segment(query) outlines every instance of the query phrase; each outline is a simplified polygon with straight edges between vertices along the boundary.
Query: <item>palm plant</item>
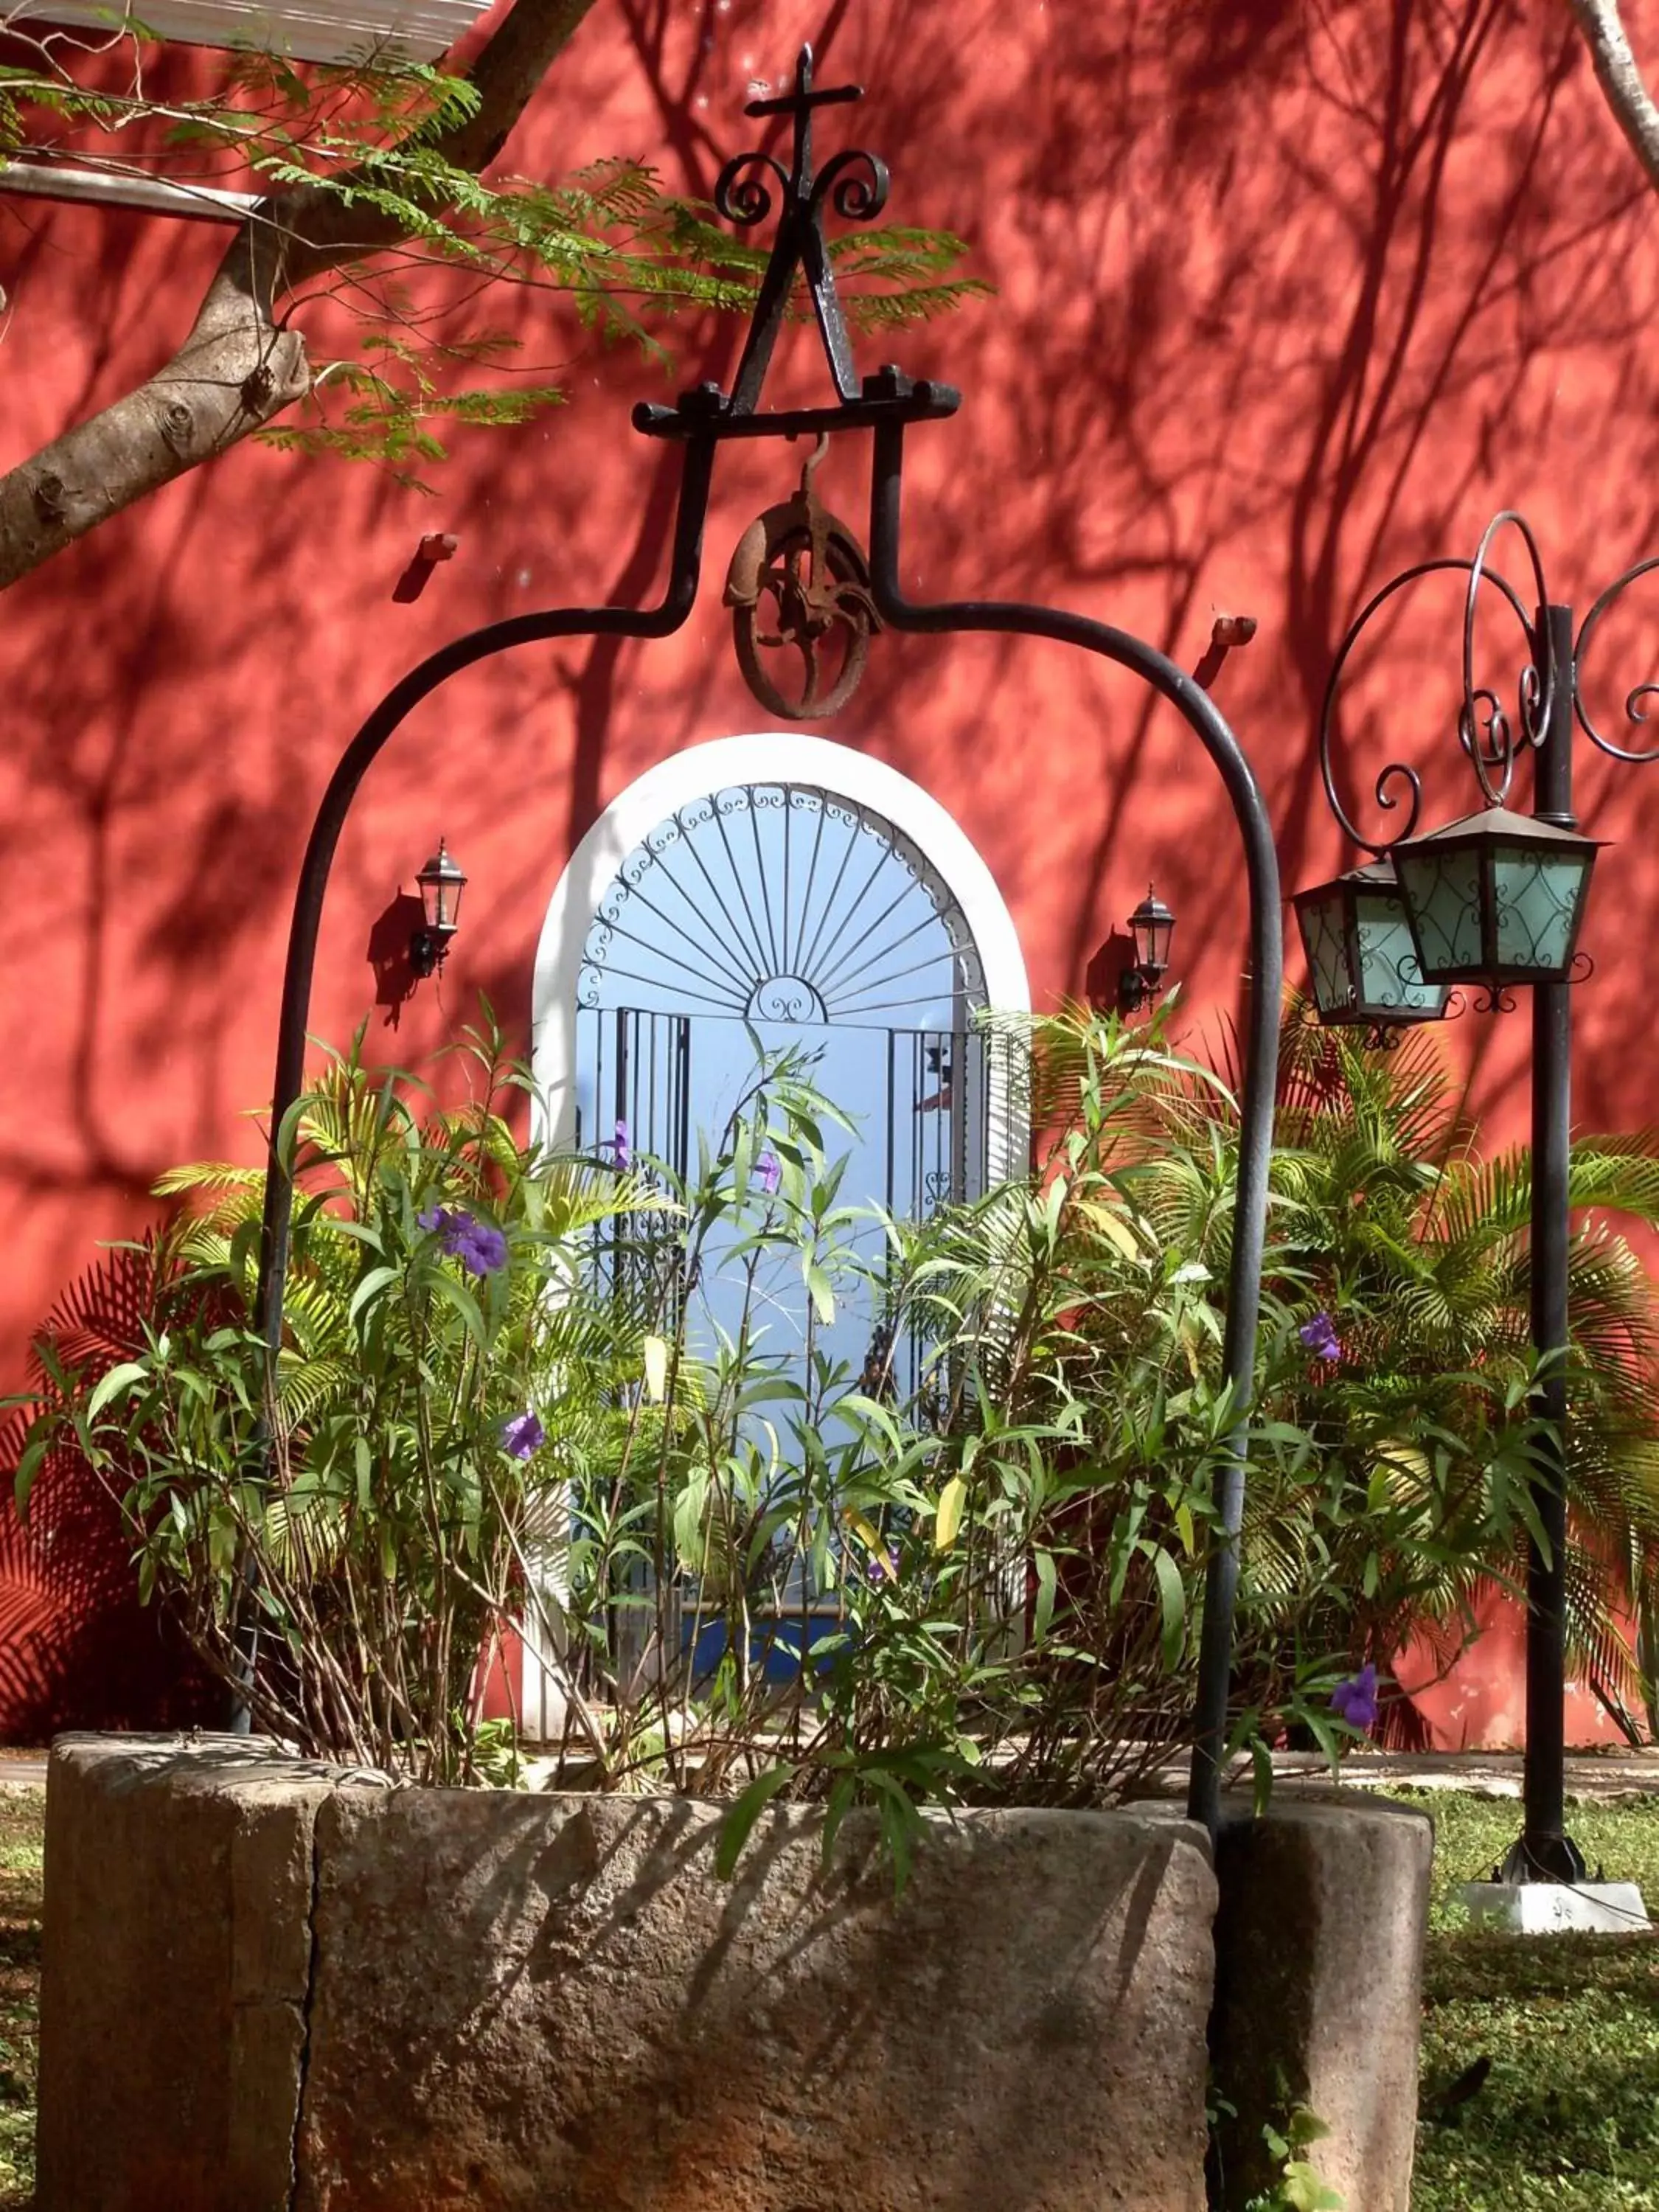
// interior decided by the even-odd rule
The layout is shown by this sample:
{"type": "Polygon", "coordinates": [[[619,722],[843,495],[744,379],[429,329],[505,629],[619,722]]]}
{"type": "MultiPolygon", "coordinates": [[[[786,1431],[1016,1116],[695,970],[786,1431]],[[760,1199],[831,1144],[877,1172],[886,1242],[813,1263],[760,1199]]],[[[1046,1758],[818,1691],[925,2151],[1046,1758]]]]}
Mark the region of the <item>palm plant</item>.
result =
{"type": "MultiPolygon", "coordinates": [[[[1245,1612],[1280,1635],[1344,1637],[1352,1658],[1388,1659],[1414,1630],[1427,1635],[1447,1664],[1468,1639],[1482,1590],[1521,1579],[1533,1459],[1523,1389],[1530,1376],[1530,1154],[1520,1147],[1486,1158],[1432,1033],[1419,1030],[1390,1053],[1321,1028],[1295,1000],[1285,1014],[1264,1286],[1264,1339],[1254,1475],[1245,1531],[1245,1612]],[[1309,1482],[1324,1486],[1317,1514],[1291,1509],[1309,1482]]],[[[1656,1729],[1656,1622],[1659,1622],[1659,1311],[1640,1256],[1607,1216],[1659,1219],[1659,1136],[1582,1137],[1572,1149],[1567,1450],[1569,1637],[1575,1661],[1627,1735],[1640,1740],[1632,1706],[1656,1729]]],[[[1237,1156],[1236,1092],[1224,1073],[1176,1064],[1139,1087],[1124,1185],[1161,1246],[1223,1281],[1237,1156]]]]}
{"type": "MultiPolygon", "coordinates": [[[[529,1614],[557,1669],[582,1765],[605,1787],[659,1772],[680,1787],[811,1795],[872,1794],[902,1834],[911,1796],[945,1787],[1034,1801],[1095,1801],[1183,1747],[1216,1460],[1235,1418],[1218,1378],[1239,1118],[1229,1072],[1169,1051],[1160,1032],[1071,1012],[1030,1036],[1037,1171],[920,1222],[885,1220],[883,1261],[866,1260],[823,1134],[836,1115],[787,1061],[766,1061],[694,1176],[551,1156],[514,1138],[504,1093],[525,1080],[484,1037],[476,1097],[448,1113],[349,1056],[330,1066],[283,1134],[297,1170],[287,1337],[273,1372],[252,1320],[260,1178],[223,1164],[178,1170],[161,1188],[177,1204],[116,1357],[50,1330],[17,1491],[71,1444],[115,1501],[144,1591],[165,1594],[212,1668],[242,1684],[263,1725],[313,1750],[443,1780],[477,1771],[477,1654],[529,1614]],[[819,1345],[839,1298],[874,1291],[882,1308],[860,1372],[819,1345]],[[791,1605],[813,1667],[769,1682],[763,1652],[791,1605]],[[805,1326],[799,1363],[768,1348],[767,1318],[789,1285],[805,1326]]],[[[1239,1613],[1240,1740],[1290,1727],[1335,1744],[1330,1696],[1344,1671],[1428,1632],[1449,1660],[1468,1639],[1484,1591],[1519,1579],[1536,1468],[1524,1153],[1487,1158],[1429,1039],[1384,1055],[1321,1034],[1295,1005],[1285,1018],[1239,1613]]],[[[1645,1271],[1607,1216],[1659,1217],[1659,1156],[1644,1138],[1583,1142],[1572,1162],[1570,1625],[1581,1664],[1624,1723],[1652,1691],[1659,1589],[1659,1327],[1645,1271]]]]}

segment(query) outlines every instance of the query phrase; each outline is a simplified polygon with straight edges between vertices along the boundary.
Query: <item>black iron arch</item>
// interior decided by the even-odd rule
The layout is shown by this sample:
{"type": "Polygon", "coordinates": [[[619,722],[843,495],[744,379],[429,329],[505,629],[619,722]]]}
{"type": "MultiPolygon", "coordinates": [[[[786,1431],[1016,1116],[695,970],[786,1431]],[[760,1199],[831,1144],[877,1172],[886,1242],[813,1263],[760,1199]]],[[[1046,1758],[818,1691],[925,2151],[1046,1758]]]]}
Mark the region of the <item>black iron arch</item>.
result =
{"type": "Polygon", "coordinates": [[[282,1340],[293,1190],[283,1142],[303,1085],[305,1040],[321,913],[337,839],[366,772],[416,706],[460,671],[520,646],[569,636],[665,639],[684,625],[696,599],[715,451],[726,440],[875,433],[868,571],[848,532],[815,504],[807,469],[798,496],[747,533],[726,587],[745,672],[761,647],[801,653],[807,672],[796,714],[819,713],[818,654],[836,644],[858,665],[874,627],[915,634],[1001,632],[1080,648],[1129,670],[1169,701],[1191,728],[1222,777],[1243,848],[1249,890],[1251,992],[1246,1032],[1237,1186],[1223,1360],[1235,1416],[1217,1502],[1216,1540],[1206,1582],[1188,1814],[1214,1831],[1218,1820],[1246,1462],[1246,1419],[1253,1382],[1275,1084],[1282,957],[1279,868],[1264,799],[1245,753],[1203,687],[1147,641],[1084,615],[1034,605],[971,599],[922,605],[904,599],[897,578],[904,428],[912,422],[947,419],[961,404],[957,391],[886,368],[858,381],[823,228],[827,210],[866,221],[885,199],[887,172],[875,156],[849,149],[814,175],[811,127],[815,109],[861,97],[860,87],[815,89],[811,47],[803,48],[790,94],[748,105],[748,115],[790,114],[796,135],[791,169],[740,155],[723,169],[716,199],[729,218],[746,227],[773,211],[769,176],[783,195],[774,244],[732,393],[705,383],[670,407],[641,404],[633,415],[640,432],[685,444],[669,581],[655,608],[577,607],[526,614],[472,631],[421,662],[395,685],[362,725],[334,770],[313,825],[295,891],[279,1019],[260,1252],[258,1315],[273,1370],[282,1340]],[[799,276],[805,282],[836,393],[834,405],[766,411],[758,405],[764,374],[799,276]]]}

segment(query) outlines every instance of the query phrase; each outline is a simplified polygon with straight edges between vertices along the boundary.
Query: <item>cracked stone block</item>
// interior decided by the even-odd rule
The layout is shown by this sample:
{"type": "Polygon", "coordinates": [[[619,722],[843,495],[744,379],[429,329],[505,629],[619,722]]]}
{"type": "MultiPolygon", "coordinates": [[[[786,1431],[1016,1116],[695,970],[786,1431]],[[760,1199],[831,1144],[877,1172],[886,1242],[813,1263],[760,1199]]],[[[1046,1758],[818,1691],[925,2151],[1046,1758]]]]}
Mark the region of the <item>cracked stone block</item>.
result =
{"type": "Polygon", "coordinates": [[[902,1897],[864,1816],[848,1818],[826,1870],[819,1815],[792,1808],[763,1814],[732,1883],[713,1872],[719,1808],[692,1802],[377,1789],[237,1740],[64,1739],[49,1777],[39,2212],[1200,2212],[1215,1881],[1203,1832],[1174,1818],[1107,1812],[994,1811],[929,1820],[902,1897]]]}
{"type": "Polygon", "coordinates": [[[712,1872],[718,1811],[686,1801],[410,1792],[332,1800],[318,1816],[317,1981],[298,2151],[298,2212],[398,2212],[416,2204],[586,2212],[1200,2212],[1213,1884],[1206,1838],[1187,1825],[1103,1812],[981,1812],[930,1826],[902,1898],[864,1820],[849,1818],[826,1876],[817,1817],[793,1808],[764,1814],[730,1885],[712,1872]]]}
{"type": "Polygon", "coordinates": [[[310,1962],[313,1826],[317,1808],[337,1785],[327,1769],[281,1758],[244,1739],[68,1737],[55,1743],[48,1774],[36,2212],[286,2212],[292,2197],[292,2149],[310,1962]]]}

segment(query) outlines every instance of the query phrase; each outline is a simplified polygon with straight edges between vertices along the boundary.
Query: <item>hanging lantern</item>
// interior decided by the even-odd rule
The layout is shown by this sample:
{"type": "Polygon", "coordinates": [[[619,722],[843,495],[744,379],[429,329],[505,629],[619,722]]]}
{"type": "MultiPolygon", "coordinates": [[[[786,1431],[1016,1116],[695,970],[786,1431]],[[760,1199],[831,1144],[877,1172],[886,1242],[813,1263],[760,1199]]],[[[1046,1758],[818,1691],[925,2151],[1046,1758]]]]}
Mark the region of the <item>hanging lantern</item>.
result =
{"type": "Polygon", "coordinates": [[[1401,1025],[1443,1018],[1449,994],[1443,982],[1425,981],[1394,866],[1386,857],[1296,896],[1293,901],[1310,969],[1315,1003],[1321,1022],[1328,1026],[1364,1026],[1383,1036],[1401,1025]]]}
{"type": "Polygon", "coordinates": [[[1393,859],[1422,975],[1428,982],[1480,981],[1491,987],[1566,981],[1572,966],[1592,869],[1601,842],[1503,807],[1491,807],[1395,848],[1393,859]]]}

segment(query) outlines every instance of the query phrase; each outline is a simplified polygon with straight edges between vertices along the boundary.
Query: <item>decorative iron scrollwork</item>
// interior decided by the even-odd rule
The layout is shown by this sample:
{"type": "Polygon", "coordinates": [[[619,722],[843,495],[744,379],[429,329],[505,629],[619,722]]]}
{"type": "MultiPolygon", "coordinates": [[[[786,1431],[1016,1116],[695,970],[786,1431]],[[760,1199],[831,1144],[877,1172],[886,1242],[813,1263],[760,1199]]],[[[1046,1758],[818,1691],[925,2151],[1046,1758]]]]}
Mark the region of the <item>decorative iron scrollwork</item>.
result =
{"type": "Polygon", "coordinates": [[[1346,835],[1375,858],[1412,838],[1419,817],[1423,787],[1418,769],[1403,762],[1390,762],[1379,771],[1373,786],[1373,799],[1384,813],[1404,812],[1401,826],[1380,837],[1365,836],[1339,793],[1334,760],[1336,701],[1347,661],[1371,622],[1399,593],[1426,575],[1461,571],[1468,576],[1463,625],[1462,692],[1456,720],[1456,736],[1488,805],[1501,803],[1510,788],[1517,753],[1539,743],[1558,672],[1547,658],[1547,637],[1536,638],[1522,597],[1504,576],[1487,565],[1486,556],[1493,535],[1505,522],[1517,526],[1531,556],[1540,606],[1545,604],[1545,586],[1534,540],[1519,517],[1505,510],[1488,526],[1474,561],[1443,556],[1423,561],[1400,573],[1373,594],[1351,623],[1333,660],[1321,713],[1319,749],[1322,780],[1331,813],[1346,835]],[[1496,690],[1474,681],[1474,656],[1476,609],[1482,584],[1497,590],[1519,623],[1529,654],[1517,680],[1518,713],[1512,721],[1496,690]]]}
{"type": "Polygon", "coordinates": [[[788,783],[725,785],[676,808],[623,857],[599,900],[586,941],[576,995],[580,1006],[817,1027],[824,1024],[916,1030],[961,994],[970,1010],[985,1006],[984,974],[969,922],[928,860],[883,817],[814,787],[788,783]]]}
{"type": "Polygon", "coordinates": [[[733,609],[733,640],[739,665],[752,695],[769,710],[788,720],[821,719],[835,714],[848,702],[863,676],[871,633],[880,625],[872,599],[866,557],[851,530],[817,501],[811,478],[829,449],[826,434],[803,467],[799,488],[793,498],[768,508],[739,538],[728,569],[723,600],[733,609]],[[799,653],[803,667],[799,685],[791,690],[777,678],[765,655],[799,653]]]}
{"type": "MultiPolygon", "coordinates": [[[[1582,687],[1583,665],[1592,640],[1605,615],[1635,582],[1659,568],[1659,556],[1650,556],[1627,568],[1598,597],[1584,620],[1577,640],[1574,659],[1574,706],[1580,726],[1604,754],[1633,764],[1644,764],[1659,758],[1659,746],[1620,745],[1601,730],[1584,705],[1582,687]]],[[[1625,702],[1626,719],[1637,731],[1651,720],[1648,702],[1659,694],[1659,684],[1646,681],[1628,690],[1625,702]]]]}

